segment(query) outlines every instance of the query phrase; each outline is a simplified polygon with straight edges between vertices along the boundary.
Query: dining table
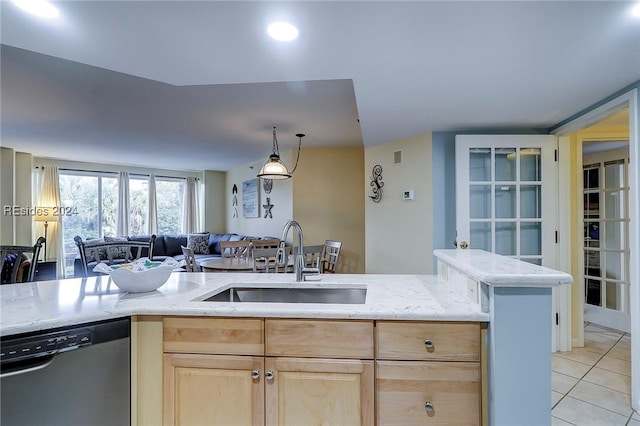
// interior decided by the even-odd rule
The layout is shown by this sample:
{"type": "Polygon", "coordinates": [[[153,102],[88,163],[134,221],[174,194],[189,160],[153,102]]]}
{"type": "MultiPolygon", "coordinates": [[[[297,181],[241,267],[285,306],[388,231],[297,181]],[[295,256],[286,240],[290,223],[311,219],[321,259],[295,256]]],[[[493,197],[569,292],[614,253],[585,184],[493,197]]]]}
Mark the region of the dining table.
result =
{"type": "MultiPolygon", "coordinates": [[[[253,257],[250,256],[246,257],[224,257],[205,260],[199,263],[203,272],[246,272],[253,271],[253,266],[254,262],[253,257]]],[[[294,256],[287,256],[287,270],[292,272],[295,258],[294,256]]],[[[274,261],[272,257],[270,261],[274,261]]]]}
{"type": "Polygon", "coordinates": [[[253,259],[250,257],[222,257],[200,261],[200,266],[203,272],[242,272],[253,271],[253,259]]]}

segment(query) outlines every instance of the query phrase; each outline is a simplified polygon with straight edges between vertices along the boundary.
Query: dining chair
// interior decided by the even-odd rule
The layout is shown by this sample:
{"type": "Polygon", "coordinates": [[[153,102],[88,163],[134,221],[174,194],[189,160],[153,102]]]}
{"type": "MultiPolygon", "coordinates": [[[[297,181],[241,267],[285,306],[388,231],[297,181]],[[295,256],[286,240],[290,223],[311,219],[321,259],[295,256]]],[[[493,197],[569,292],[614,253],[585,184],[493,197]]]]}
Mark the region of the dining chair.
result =
{"type": "Polygon", "coordinates": [[[304,245],[303,248],[303,252],[305,263],[305,267],[309,267],[316,268],[320,269],[320,260],[322,256],[324,245],[304,245]]]}
{"type": "Polygon", "coordinates": [[[220,241],[220,250],[222,258],[245,258],[249,256],[250,246],[251,241],[247,240],[242,240],[238,241],[220,241]]]}
{"type": "Polygon", "coordinates": [[[35,275],[39,254],[42,246],[46,241],[44,237],[39,237],[33,246],[22,246],[4,245],[0,246],[0,284],[10,284],[15,283],[30,282],[35,280],[35,275]]]}
{"type": "Polygon", "coordinates": [[[181,246],[182,251],[184,256],[185,264],[185,268],[186,272],[198,272],[199,270],[198,266],[196,262],[194,251],[192,248],[181,246]]]}
{"type": "Polygon", "coordinates": [[[338,268],[339,257],[341,249],[342,243],[341,241],[330,240],[326,240],[324,244],[321,259],[321,263],[320,268],[322,273],[336,273],[338,268]]]}
{"type": "Polygon", "coordinates": [[[277,262],[277,258],[278,248],[261,248],[252,247],[251,252],[251,256],[253,260],[253,272],[263,272],[267,273],[271,272],[278,273],[283,273],[288,271],[288,260],[290,253],[290,247],[285,247],[284,258],[281,264],[277,262]]]}
{"type": "Polygon", "coordinates": [[[253,248],[278,248],[280,243],[280,239],[276,238],[271,238],[269,239],[256,239],[251,241],[251,244],[253,248]]]}

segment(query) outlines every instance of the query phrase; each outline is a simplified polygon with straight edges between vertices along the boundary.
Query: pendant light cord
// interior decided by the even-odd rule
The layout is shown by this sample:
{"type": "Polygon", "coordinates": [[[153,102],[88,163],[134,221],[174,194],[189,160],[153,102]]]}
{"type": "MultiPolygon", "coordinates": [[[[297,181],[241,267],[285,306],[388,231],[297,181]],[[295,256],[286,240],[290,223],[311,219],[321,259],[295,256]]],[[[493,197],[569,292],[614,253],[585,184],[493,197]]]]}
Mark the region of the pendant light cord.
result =
{"type": "Polygon", "coordinates": [[[297,155],[294,167],[291,171],[290,173],[293,175],[297,167],[300,155],[301,143],[302,137],[306,135],[300,134],[295,135],[298,136],[299,140],[297,155]]]}
{"type": "Polygon", "coordinates": [[[273,130],[273,154],[275,154],[279,156],[279,148],[276,133],[276,128],[274,125],[273,130]]]}

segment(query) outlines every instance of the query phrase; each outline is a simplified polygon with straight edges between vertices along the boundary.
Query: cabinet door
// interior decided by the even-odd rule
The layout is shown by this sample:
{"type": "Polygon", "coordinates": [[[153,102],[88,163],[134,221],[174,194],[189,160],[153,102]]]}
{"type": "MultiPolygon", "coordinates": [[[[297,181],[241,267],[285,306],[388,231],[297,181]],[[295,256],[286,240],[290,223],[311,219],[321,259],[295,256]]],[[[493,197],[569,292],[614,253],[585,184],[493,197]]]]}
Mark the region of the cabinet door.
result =
{"type": "Polygon", "coordinates": [[[264,425],[264,357],[187,354],[164,354],[164,424],[185,426],[220,425],[231,426],[264,425]],[[257,379],[253,377],[255,370],[261,374],[257,379]]]}
{"type": "Polygon", "coordinates": [[[480,425],[481,404],[480,367],[479,363],[461,362],[390,361],[376,361],[377,417],[378,425],[414,426],[423,425],[480,425]]]}
{"type": "Polygon", "coordinates": [[[303,358],[277,358],[267,357],[265,366],[267,373],[265,384],[266,392],[266,411],[267,425],[272,426],[325,425],[339,425],[344,426],[373,424],[374,412],[374,368],[373,361],[303,358]]]}

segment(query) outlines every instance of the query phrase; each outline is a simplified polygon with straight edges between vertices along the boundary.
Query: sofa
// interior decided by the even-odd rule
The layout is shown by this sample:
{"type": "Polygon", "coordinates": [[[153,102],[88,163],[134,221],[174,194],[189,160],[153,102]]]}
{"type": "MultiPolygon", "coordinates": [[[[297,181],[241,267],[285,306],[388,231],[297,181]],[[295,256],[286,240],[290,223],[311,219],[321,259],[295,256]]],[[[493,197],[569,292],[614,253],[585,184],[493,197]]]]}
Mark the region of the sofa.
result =
{"type": "Polygon", "coordinates": [[[259,238],[232,233],[214,233],[204,232],[202,233],[167,235],[146,235],[119,237],[108,237],[83,240],[80,236],[74,237],[78,251],[74,265],[74,277],[83,276],[98,275],[92,270],[98,262],[105,262],[110,264],[125,263],[141,257],[147,257],[151,260],[158,261],[171,257],[179,261],[184,259],[181,246],[190,247],[194,249],[197,264],[204,260],[221,257],[220,241],[235,241],[274,238],[270,237],[259,238]]]}

